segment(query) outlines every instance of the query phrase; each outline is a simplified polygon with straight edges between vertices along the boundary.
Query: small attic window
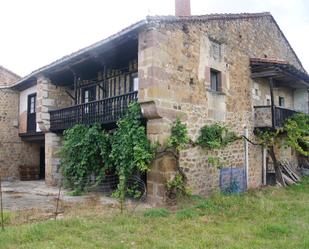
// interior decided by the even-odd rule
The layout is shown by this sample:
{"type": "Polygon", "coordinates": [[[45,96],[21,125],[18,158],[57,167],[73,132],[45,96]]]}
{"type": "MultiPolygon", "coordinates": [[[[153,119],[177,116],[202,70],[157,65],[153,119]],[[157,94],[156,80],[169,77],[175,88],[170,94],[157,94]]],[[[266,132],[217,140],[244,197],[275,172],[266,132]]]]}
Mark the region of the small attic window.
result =
{"type": "Polygon", "coordinates": [[[214,59],[216,61],[221,61],[221,45],[220,43],[216,41],[210,40],[210,57],[214,59]]]}

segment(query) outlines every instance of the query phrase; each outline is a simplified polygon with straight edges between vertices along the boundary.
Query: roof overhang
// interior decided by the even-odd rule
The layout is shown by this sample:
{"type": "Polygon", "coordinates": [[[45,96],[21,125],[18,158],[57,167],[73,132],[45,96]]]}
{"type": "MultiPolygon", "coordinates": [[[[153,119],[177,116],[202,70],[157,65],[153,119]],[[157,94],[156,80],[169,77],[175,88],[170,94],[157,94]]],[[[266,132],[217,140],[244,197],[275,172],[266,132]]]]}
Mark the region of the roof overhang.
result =
{"type": "Polygon", "coordinates": [[[17,82],[12,86],[13,89],[21,91],[36,84],[36,77],[41,74],[48,76],[52,76],[54,74],[59,74],[63,73],[68,72],[72,73],[72,67],[77,66],[81,63],[87,61],[95,61],[100,64],[100,60],[99,55],[112,50],[119,44],[125,44],[128,40],[137,39],[138,34],[139,30],[143,28],[147,24],[147,20],[142,20],[130,26],[111,36],[92,45],[82,49],[69,55],[65,56],[60,59],[53,62],[37,70],[26,76],[17,82]]]}
{"type": "Polygon", "coordinates": [[[250,61],[251,72],[251,76],[253,79],[258,78],[271,78],[281,85],[284,86],[294,88],[309,88],[309,75],[298,69],[294,66],[285,61],[269,59],[255,58],[251,58],[250,61]]]}

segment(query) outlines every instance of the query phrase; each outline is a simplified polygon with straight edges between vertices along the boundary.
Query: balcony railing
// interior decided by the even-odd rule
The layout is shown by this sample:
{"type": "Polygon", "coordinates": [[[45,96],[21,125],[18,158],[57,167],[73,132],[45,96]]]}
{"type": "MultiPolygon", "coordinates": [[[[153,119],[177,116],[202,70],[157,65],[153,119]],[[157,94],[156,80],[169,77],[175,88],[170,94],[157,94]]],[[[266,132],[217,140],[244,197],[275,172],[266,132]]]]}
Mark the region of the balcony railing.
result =
{"type": "MultiPolygon", "coordinates": [[[[259,128],[266,127],[272,127],[272,115],[271,106],[256,106],[254,107],[255,117],[255,127],[259,128]]],[[[274,118],[274,127],[282,127],[287,119],[291,117],[298,112],[294,110],[289,109],[280,107],[275,107],[274,118]]]]}
{"type": "Polygon", "coordinates": [[[129,103],[137,101],[137,97],[138,91],[128,93],[108,98],[83,104],[73,106],[66,108],[50,111],[50,131],[61,131],[72,127],[76,124],[80,124],[89,125],[96,123],[106,124],[116,122],[119,118],[123,117],[128,107],[129,103]]]}

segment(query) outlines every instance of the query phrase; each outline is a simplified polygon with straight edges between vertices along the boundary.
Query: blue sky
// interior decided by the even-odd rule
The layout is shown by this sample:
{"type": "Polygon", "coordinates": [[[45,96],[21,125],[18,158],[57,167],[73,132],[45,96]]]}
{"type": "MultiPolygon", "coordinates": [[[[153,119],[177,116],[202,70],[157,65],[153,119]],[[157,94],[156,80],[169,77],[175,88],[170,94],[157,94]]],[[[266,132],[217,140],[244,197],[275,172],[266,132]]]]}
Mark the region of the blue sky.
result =
{"type": "MultiPolygon", "coordinates": [[[[147,15],[158,15],[174,14],[174,0],[45,0],[0,0],[0,19],[1,27],[0,50],[0,64],[23,76],[38,68],[47,64],[63,56],[102,39],[143,18],[147,15]]],[[[309,41],[309,1],[301,0],[191,0],[192,14],[228,13],[257,12],[270,11],[277,21],[301,60],[305,68],[309,71],[309,51],[308,47],[309,41]]]]}

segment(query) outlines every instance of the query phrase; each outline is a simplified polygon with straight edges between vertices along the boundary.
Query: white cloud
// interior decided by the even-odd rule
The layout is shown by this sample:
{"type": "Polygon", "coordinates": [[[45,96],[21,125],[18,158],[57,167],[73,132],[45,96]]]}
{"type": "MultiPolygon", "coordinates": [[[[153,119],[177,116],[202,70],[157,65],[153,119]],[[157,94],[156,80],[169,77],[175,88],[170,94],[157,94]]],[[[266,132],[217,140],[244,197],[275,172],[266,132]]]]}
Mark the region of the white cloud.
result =
{"type": "MultiPolygon", "coordinates": [[[[24,75],[69,53],[102,39],[143,18],[148,14],[174,14],[174,0],[114,0],[110,1],[104,0],[26,0],[0,0],[0,18],[1,28],[0,51],[0,63],[19,74],[24,75]]],[[[252,12],[271,11],[305,66],[309,70],[309,52],[307,45],[309,38],[306,34],[309,27],[309,1],[303,0],[235,0],[231,1],[223,0],[192,0],[192,14],[252,12]]]]}

